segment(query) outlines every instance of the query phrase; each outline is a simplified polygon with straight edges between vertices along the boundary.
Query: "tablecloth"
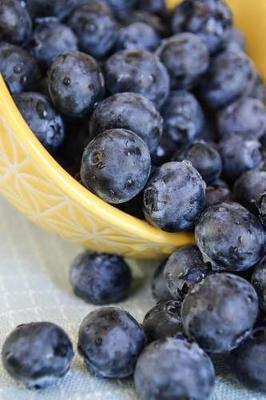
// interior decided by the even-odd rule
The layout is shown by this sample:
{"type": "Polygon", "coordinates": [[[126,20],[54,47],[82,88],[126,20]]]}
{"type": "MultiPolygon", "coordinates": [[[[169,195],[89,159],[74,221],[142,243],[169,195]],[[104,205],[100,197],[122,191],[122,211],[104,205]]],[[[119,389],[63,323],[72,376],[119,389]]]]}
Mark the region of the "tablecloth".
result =
{"type": "MultiPolygon", "coordinates": [[[[74,257],[79,253],[81,249],[41,230],[32,224],[0,197],[0,348],[8,333],[19,324],[34,321],[49,321],[59,324],[67,331],[76,347],[78,327],[82,319],[95,307],[85,303],[74,295],[69,284],[68,275],[69,266],[74,257]]],[[[29,391],[9,377],[0,362],[0,400],[137,400],[131,380],[121,381],[113,381],[96,378],[90,375],[84,367],[81,359],[75,350],[75,357],[70,373],[58,384],[42,391],[29,391]]],[[[129,311],[141,323],[145,314],[154,304],[149,287],[149,279],[155,266],[154,262],[129,260],[135,278],[131,296],[125,301],[118,305],[129,311]]],[[[265,395],[247,390],[237,383],[235,379],[230,373],[230,369],[218,357],[215,361],[219,375],[211,400],[259,400],[266,399],[265,395]]]]}

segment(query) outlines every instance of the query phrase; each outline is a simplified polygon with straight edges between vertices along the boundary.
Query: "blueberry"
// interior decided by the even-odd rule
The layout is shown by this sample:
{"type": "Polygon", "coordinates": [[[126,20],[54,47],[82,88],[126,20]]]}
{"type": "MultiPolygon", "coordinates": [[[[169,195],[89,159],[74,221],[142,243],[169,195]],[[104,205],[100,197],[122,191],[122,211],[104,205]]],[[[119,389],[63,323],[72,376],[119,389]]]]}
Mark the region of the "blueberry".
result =
{"type": "Polygon", "coordinates": [[[102,307],[90,313],[89,313],[82,323],[79,330],[78,346],[79,354],[83,357],[85,364],[89,371],[100,377],[109,378],[125,378],[133,374],[137,359],[145,344],[146,340],[143,328],[137,322],[129,313],[121,309],[113,307],[102,307]]]}
{"type": "Polygon", "coordinates": [[[172,297],[168,288],[166,282],[164,274],[165,262],[163,262],[155,269],[154,274],[152,280],[151,289],[153,297],[157,302],[162,301],[164,301],[172,299],[172,297]]]}
{"type": "Polygon", "coordinates": [[[261,261],[255,268],[253,271],[252,275],[251,282],[257,292],[259,299],[259,305],[262,311],[266,313],[266,257],[264,257],[261,261]]]}
{"type": "Polygon", "coordinates": [[[97,58],[102,58],[108,55],[115,43],[118,32],[118,26],[109,11],[105,6],[98,2],[91,2],[74,10],[68,22],[70,26],[74,31],[78,37],[80,49],[85,52],[97,58]]]}
{"type": "Polygon", "coordinates": [[[206,43],[211,54],[217,53],[219,51],[224,47],[230,35],[230,31],[232,26],[232,12],[223,0],[186,0],[180,3],[176,8],[172,18],[172,29],[175,34],[183,31],[195,33],[206,43]]]}
{"type": "Polygon", "coordinates": [[[238,135],[231,135],[220,142],[218,149],[220,153],[223,163],[223,173],[228,181],[233,181],[237,179],[241,174],[247,171],[258,167],[262,160],[262,155],[260,150],[261,146],[259,142],[256,138],[249,137],[245,137],[238,135]]]}
{"type": "Polygon", "coordinates": [[[128,266],[125,262],[122,257],[114,255],[92,253],[85,251],[76,258],[73,263],[70,270],[70,281],[75,294],[91,304],[102,305],[119,302],[127,297],[131,282],[131,272],[128,266]]]}
{"type": "Polygon", "coordinates": [[[266,392],[266,372],[265,368],[266,358],[266,328],[259,328],[254,330],[246,342],[243,343],[240,347],[233,351],[231,361],[232,369],[242,384],[249,388],[266,392]]]}
{"type": "Polygon", "coordinates": [[[255,80],[254,85],[250,94],[250,96],[259,100],[265,104],[266,104],[266,86],[263,80],[260,75],[257,75],[256,79],[255,80]]]}
{"type": "Polygon", "coordinates": [[[65,25],[55,21],[51,21],[38,24],[35,29],[32,36],[31,47],[31,51],[35,58],[41,62],[45,66],[49,66],[53,61],[56,57],[63,53],[68,52],[74,51],[78,50],[77,45],[77,39],[75,35],[71,29],[65,25]]]}
{"type": "Polygon", "coordinates": [[[48,78],[48,83],[49,91],[52,101],[59,111],[70,116],[79,117],[91,112],[95,103],[101,100],[104,95],[104,79],[99,67],[94,59],[90,56],[84,53],[78,52],[71,52],[60,55],[56,58],[49,69],[48,78]]]}
{"type": "Polygon", "coordinates": [[[16,94],[28,89],[40,78],[41,74],[39,68],[35,59],[25,50],[17,46],[10,44],[1,42],[0,47],[0,72],[5,80],[12,94],[16,94]]]}
{"type": "Polygon", "coordinates": [[[118,18],[128,14],[132,12],[132,11],[137,5],[139,1],[140,0],[106,0],[108,4],[111,8],[113,12],[118,18]]]}
{"type": "Polygon", "coordinates": [[[225,43],[225,47],[229,50],[236,50],[236,51],[240,50],[245,51],[246,46],[245,39],[244,35],[238,29],[234,27],[232,27],[229,32],[229,35],[225,43]]]}
{"type": "Polygon", "coordinates": [[[29,39],[31,32],[32,28],[32,24],[30,16],[26,9],[22,6],[20,2],[16,0],[5,0],[0,2],[0,41],[6,41],[10,43],[17,44],[21,44],[25,43],[29,39]]]}
{"type": "Polygon", "coordinates": [[[141,9],[154,14],[163,15],[166,11],[166,5],[165,0],[142,0],[139,5],[141,9]]]}
{"type": "Polygon", "coordinates": [[[218,271],[226,270],[235,272],[245,270],[255,265],[265,253],[265,235],[264,230],[258,219],[251,213],[239,204],[231,202],[225,202],[220,204],[216,204],[208,208],[203,212],[195,229],[195,236],[197,244],[203,256],[205,262],[211,262],[213,270],[218,271]]]}
{"type": "MultiPolygon", "coordinates": [[[[131,23],[138,22],[142,22],[150,26],[161,36],[167,36],[169,35],[169,31],[167,26],[165,25],[163,21],[159,16],[149,12],[141,10],[136,10],[127,15],[123,17],[123,23],[127,25],[131,23]]],[[[143,2],[142,0],[141,5],[143,2]]]]}
{"type": "Polygon", "coordinates": [[[206,278],[206,277],[210,272],[210,266],[203,261],[202,256],[199,250],[196,246],[189,245],[178,248],[174,253],[173,252],[166,262],[164,269],[164,275],[166,282],[168,288],[173,298],[182,300],[190,289],[197,283],[206,278]]]}
{"type": "Polygon", "coordinates": [[[258,210],[260,199],[264,192],[266,192],[266,171],[261,171],[256,169],[254,170],[248,171],[242,174],[236,181],[234,185],[234,193],[236,200],[252,212],[256,214],[258,213],[258,210]]]}
{"type": "Polygon", "coordinates": [[[266,190],[260,197],[259,202],[258,200],[258,205],[259,215],[261,222],[264,226],[265,228],[266,226],[266,190]]]}
{"type": "Polygon", "coordinates": [[[99,103],[94,111],[90,120],[90,134],[92,138],[108,129],[123,128],[132,131],[142,138],[149,148],[151,152],[155,150],[159,143],[163,128],[163,121],[161,116],[154,106],[153,103],[143,96],[136,93],[128,93],[119,93],[109,97],[103,101],[99,103]]]}
{"type": "Polygon", "coordinates": [[[164,230],[171,232],[175,232],[192,228],[196,219],[205,207],[205,191],[206,185],[199,174],[189,162],[185,161],[183,162],[171,162],[159,167],[148,183],[144,192],[144,212],[147,220],[152,224],[159,227],[164,230]]]}
{"type": "Polygon", "coordinates": [[[181,313],[181,302],[176,300],[169,300],[167,301],[161,301],[155,306],[145,315],[143,323],[143,327],[148,341],[151,342],[160,339],[164,339],[168,337],[174,337],[176,338],[184,336],[183,332],[180,311],[181,313]]]}
{"type": "Polygon", "coordinates": [[[47,150],[53,154],[62,143],[64,139],[65,133],[63,121],[60,115],[53,108],[45,96],[35,92],[29,92],[16,95],[14,99],[23,117],[37,137],[47,150]]]}
{"type": "Polygon", "coordinates": [[[165,68],[156,56],[145,50],[142,49],[138,50],[126,50],[116,53],[108,59],[105,65],[105,75],[107,88],[111,94],[122,92],[133,92],[141,94],[150,100],[153,101],[158,108],[162,106],[169,94],[169,77],[165,68]]]}
{"type": "Polygon", "coordinates": [[[147,146],[143,140],[133,132],[123,129],[112,129],[103,132],[91,141],[84,151],[81,166],[81,179],[85,186],[106,201],[113,204],[117,204],[125,202],[136,196],[144,187],[150,174],[151,164],[149,151],[147,146]]]}
{"type": "Polygon", "coordinates": [[[119,30],[117,39],[116,44],[116,50],[122,50],[126,49],[130,50],[139,49],[144,49],[148,50],[153,51],[159,46],[160,42],[160,37],[154,28],[149,25],[142,22],[134,22],[125,27],[123,27],[119,30]]]}
{"type": "Polygon", "coordinates": [[[197,84],[201,77],[207,70],[209,66],[209,54],[206,45],[197,36],[190,33],[181,33],[165,40],[157,51],[158,56],[167,69],[170,77],[171,89],[191,89],[197,84]]]}
{"type": "Polygon", "coordinates": [[[232,201],[233,197],[231,192],[227,184],[219,179],[211,184],[210,186],[207,186],[206,193],[206,199],[207,207],[208,207],[215,204],[221,203],[227,201],[232,201]]]}
{"type": "Polygon", "coordinates": [[[200,142],[195,141],[185,146],[176,152],[172,159],[175,161],[180,161],[187,160],[191,162],[193,166],[201,175],[207,184],[211,183],[218,179],[221,173],[222,169],[222,161],[220,155],[211,144],[200,142]]]}
{"type": "Polygon", "coordinates": [[[30,389],[39,389],[44,388],[54,383],[65,376],[69,369],[74,355],[71,341],[63,329],[53,323],[47,322],[34,322],[20,325],[8,335],[3,345],[2,352],[2,361],[5,368],[12,377],[22,382],[30,389]]]}
{"type": "Polygon", "coordinates": [[[155,150],[151,155],[152,160],[152,164],[155,166],[160,166],[165,163],[171,160],[171,158],[176,148],[176,145],[169,135],[165,134],[163,134],[158,145],[155,150]]]}
{"type": "Polygon", "coordinates": [[[182,307],[181,313],[184,330],[188,337],[194,340],[206,351],[212,353],[220,353],[229,351],[235,348],[248,337],[252,330],[258,315],[258,299],[255,291],[251,284],[241,277],[232,274],[224,273],[215,273],[207,277],[198,284],[195,285],[185,298],[182,307]]]}
{"type": "Polygon", "coordinates": [[[255,74],[255,70],[254,65],[250,58],[244,53],[240,51],[227,50],[221,53],[212,60],[209,70],[202,84],[202,95],[209,107],[216,109],[224,107],[244,96],[249,94],[254,84],[255,74]]]}
{"type": "MultiPolygon", "coordinates": [[[[52,0],[54,1],[48,0],[27,0],[27,8],[33,18],[53,17],[57,17],[61,19],[67,16],[77,7],[87,3],[87,0],[52,0]]],[[[99,2],[104,0],[93,0],[99,2]]]]}
{"type": "Polygon", "coordinates": [[[204,129],[205,123],[205,119],[203,111],[199,103],[193,94],[192,94],[182,90],[178,91],[172,91],[169,96],[161,111],[162,116],[164,120],[164,135],[169,137],[177,146],[180,146],[191,142],[200,137],[204,129]]]}
{"type": "Polygon", "coordinates": [[[147,346],[139,358],[136,366],[134,378],[137,394],[140,400],[183,400],[187,399],[200,400],[207,400],[212,392],[214,386],[215,376],[214,368],[211,361],[206,353],[195,344],[182,339],[168,338],[168,339],[156,341],[147,346]]]}
{"type": "Polygon", "coordinates": [[[250,137],[259,139],[266,131],[266,107],[260,100],[249,97],[247,97],[238,100],[227,107],[219,113],[218,120],[218,128],[221,138],[227,137],[232,134],[239,134],[250,137]]]}

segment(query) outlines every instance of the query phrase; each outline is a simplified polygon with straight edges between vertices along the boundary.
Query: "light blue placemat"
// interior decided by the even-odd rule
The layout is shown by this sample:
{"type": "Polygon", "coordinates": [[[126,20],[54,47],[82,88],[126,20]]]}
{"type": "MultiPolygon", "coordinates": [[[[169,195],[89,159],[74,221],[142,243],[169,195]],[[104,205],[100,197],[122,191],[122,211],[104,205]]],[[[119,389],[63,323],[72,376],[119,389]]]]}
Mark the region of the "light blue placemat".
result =
{"type": "MultiPolygon", "coordinates": [[[[76,346],[78,328],[81,321],[94,307],[86,304],[73,295],[68,280],[68,270],[70,262],[80,249],[55,237],[50,235],[34,226],[10,206],[0,197],[0,348],[7,334],[19,324],[27,322],[45,320],[54,322],[62,326],[68,333],[76,346]]],[[[80,357],[76,354],[72,369],[68,376],[63,379],[60,384],[40,392],[28,391],[11,379],[6,373],[0,362],[0,400],[136,400],[134,389],[130,380],[125,382],[109,381],[94,378],[85,370],[80,357]]],[[[149,278],[154,266],[150,263],[130,261],[135,277],[135,286],[132,296],[120,305],[132,313],[135,318],[141,322],[145,314],[154,303],[149,290],[149,278]]],[[[246,390],[238,385],[224,366],[217,366],[222,375],[217,381],[214,393],[211,400],[266,400],[266,396],[246,390]]]]}

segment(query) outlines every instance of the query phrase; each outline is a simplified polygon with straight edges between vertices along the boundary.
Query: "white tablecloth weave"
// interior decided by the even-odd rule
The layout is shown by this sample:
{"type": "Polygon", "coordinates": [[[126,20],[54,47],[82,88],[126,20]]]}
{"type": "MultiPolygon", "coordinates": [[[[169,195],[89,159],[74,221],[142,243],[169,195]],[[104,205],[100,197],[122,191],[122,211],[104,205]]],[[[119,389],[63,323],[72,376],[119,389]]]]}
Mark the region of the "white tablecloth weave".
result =
{"type": "MultiPolygon", "coordinates": [[[[78,328],[81,321],[94,307],[86,304],[81,300],[74,296],[69,285],[68,276],[69,264],[80,249],[53,236],[34,226],[29,222],[0,197],[0,348],[8,333],[19,324],[32,321],[52,321],[62,326],[68,333],[76,346],[78,328]]],[[[131,381],[111,381],[94,378],[86,371],[80,358],[76,352],[74,362],[70,373],[57,385],[42,391],[29,391],[9,377],[0,363],[0,400],[137,400],[131,381]]],[[[149,289],[149,278],[154,266],[144,262],[135,262],[130,260],[135,276],[135,282],[133,292],[130,298],[120,305],[126,309],[140,322],[149,308],[154,304],[149,289]]],[[[215,390],[211,400],[259,400],[266,399],[265,395],[249,391],[239,385],[225,368],[217,367],[221,371],[221,375],[217,380],[215,390]]]]}

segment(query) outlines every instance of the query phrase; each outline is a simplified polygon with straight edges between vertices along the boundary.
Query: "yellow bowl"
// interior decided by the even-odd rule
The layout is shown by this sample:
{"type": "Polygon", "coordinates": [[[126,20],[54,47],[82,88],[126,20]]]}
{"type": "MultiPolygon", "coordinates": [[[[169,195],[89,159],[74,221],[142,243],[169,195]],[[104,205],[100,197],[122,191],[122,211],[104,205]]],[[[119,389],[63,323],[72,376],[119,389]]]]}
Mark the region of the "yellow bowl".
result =
{"type": "MultiPolygon", "coordinates": [[[[15,207],[26,215],[29,219],[50,231],[58,234],[64,238],[93,250],[115,253],[132,257],[147,258],[158,258],[163,257],[172,252],[175,247],[194,242],[193,233],[182,233],[172,234],[163,232],[151,226],[147,223],[130,216],[107,204],[84,188],[67,173],[48,153],[42,146],[23,119],[16,107],[3,80],[0,75],[0,191],[15,207]]],[[[249,53],[254,60],[261,74],[266,78],[266,0],[228,0],[229,4],[232,8],[236,21],[237,26],[246,34],[249,53]]],[[[168,0],[170,7],[178,2],[175,0],[168,0]]]]}

